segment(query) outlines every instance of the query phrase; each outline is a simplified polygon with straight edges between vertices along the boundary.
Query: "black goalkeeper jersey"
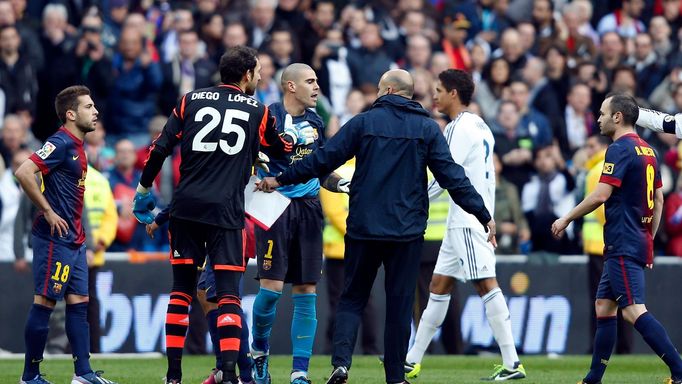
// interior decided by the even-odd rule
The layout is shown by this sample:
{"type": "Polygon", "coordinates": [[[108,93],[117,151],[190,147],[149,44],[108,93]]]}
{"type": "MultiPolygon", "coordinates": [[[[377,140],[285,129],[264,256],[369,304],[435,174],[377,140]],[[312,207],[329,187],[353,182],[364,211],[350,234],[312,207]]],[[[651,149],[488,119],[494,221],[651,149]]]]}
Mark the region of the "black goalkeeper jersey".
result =
{"type": "MultiPolygon", "coordinates": [[[[170,213],[171,217],[204,223],[230,229],[240,229],[244,227],[244,190],[249,178],[259,150],[259,144],[290,151],[290,147],[277,133],[267,107],[241,91],[237,86],[221,85],[215,87],[200,89],[188,93],[179,101],[159,137],[154,141],[150,150],[150,160],[155,156],[162,155],[162,159],[169,155],[178,142],[181,146],[180,180],[174,195],[170,213]]],[[[149,172],[151,160],[145,165],[141,185],[148,187],[160,168],[159,161],[154,161],[149,172]]]]}

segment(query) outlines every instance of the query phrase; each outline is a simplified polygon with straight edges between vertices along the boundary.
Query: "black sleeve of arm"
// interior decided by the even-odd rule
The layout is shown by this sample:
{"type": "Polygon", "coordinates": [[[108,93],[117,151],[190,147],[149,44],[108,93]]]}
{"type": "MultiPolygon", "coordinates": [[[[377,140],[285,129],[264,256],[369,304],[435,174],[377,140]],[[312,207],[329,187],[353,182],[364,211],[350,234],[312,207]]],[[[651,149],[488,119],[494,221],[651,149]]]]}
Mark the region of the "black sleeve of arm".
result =
{"type": "Polygon", "coordinates": [[[430,135],[429,152],[427,164],[441,188],[447,189],[453,201],[461,207],[467,212],[474,215],[484,227],[491,220],[491,216],[485,206],[482,198],[472,185],[465,173],[464,169],[453,160],[447,143],[443,135],[435,131],[430,135]]]}
{"type": "Polygon", "coordinates": [[[181,140],[185,108],[185,96],[183,96],[169,117],[161,133],[153,142],[150,148],[149,155],[141,175],[140,183],[144,188],[149,188],[160,171],[163,165],[165,158],[171,153],[174,146],[181,140]]]}
{"type": "Polygon", "coordinates": [[[325,177],[355,155],[356,145],[358,135],[354,118],[345,125],[330,139],[326,143],[324,147],[320,148],[300,161],[296,162],[277,177],[277,181],[282,185],[289,185],[304,182],[314,177],[325,177]]]}
{"type": "Polygon", "coordinates": [[[259,133],[260,145],[264,147],[269,147],[273,154],[282,154],[292,152],[294,144],[290,137],[279,134],[276,128],[276,117],[271,113],[269,108],[265,107],[264,114],[259,127],[259,133]]]}

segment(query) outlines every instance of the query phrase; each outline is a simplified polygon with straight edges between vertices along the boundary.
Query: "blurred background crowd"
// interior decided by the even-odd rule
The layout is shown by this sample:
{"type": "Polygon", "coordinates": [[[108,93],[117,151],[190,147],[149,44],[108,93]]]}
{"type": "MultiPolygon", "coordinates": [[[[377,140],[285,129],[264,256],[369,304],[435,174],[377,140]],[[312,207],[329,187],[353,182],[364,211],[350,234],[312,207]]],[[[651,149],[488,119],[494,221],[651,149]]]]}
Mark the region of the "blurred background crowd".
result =
{"type": "MultiPolygon", "coordinates": [[[[34,211],[13,179],[12,170],[60,126],[52,104],[58,91],[72,84],[85,84],[91,89],[101,115],[98,130],[86,136],[87,151],[92,168],[104,174],[115,203],[115,232],[92,245],[94,251],[165,251],[168,242],[162,235],[150,240],[132,215],[131,202],[150,141],[159,133],[179,96],[191,90],[218,84],[217,61],[228,46],[248,45],[258,49],[263,74],[255,97],[266,105],[280,100],[279,72],[292,62],[308,62],[317,72],[322,95],[317,110],[326,122],[328,137],[353,116],[367,109],[375,99],[379,77],[388,69],[399,67],[410,71],[416,82],[415,97],[443,127],[448,121],[433,108],[432,97],[437,74],[450,67],[470,71],[477,85],[471,110],[484,118],[494,132],[498,183],[496,213],[501,254],[540,252],[570,254],[591,253],[592,238],[599,237],[599,216],[574,226],[563,240],[553,240],[549,231],[552,221],[566,212],[589,191],[590,170],[600,167],[608,141],[599,136],[596,122],[603,97],[614,89],[634,95],[641,105],[673,113],[682,112],[682,0],[567,1],[533,0],[211,0],[180,1],[136,0],[0,0],[0,151],[6,169],[0,179],[1,222],[0,227],[0,259],[21,258],[34,211]]],[[[656,150],[662,169],[666,201],[663,226],[656,253],[682,255],[682,189],[678,185],[682,147],[673,135],[639,132],[656,150]]],[[[178,176],[179,154],[166,163],[154,187],[161,208],[170,202],[178,176]]],[[[96,229],[106,208],[96,200],[88,208],[96,229]]]]}

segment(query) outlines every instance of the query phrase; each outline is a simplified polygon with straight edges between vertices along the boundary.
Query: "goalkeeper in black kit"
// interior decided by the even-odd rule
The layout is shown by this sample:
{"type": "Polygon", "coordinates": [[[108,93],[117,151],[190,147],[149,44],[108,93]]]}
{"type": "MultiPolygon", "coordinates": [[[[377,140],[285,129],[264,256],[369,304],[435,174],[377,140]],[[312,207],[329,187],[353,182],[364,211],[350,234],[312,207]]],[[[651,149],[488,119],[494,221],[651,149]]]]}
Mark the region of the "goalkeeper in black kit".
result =
{"type": "Polygon", "coordinates": [[[241,324],[239,290],[239,282],[246,266],[243,247],[245,219],[244,204],[244,190],[258,157],[259,146],[285,152],[291,151],[295,137],[280,136],[274,128],[274,120],[267,107],[252,98],[260,77],[260,66],[256,50],[240,46],[229,49],[220,59],[221,85],[189,92],[179,100],[160,135],[153,143],[135,195],[133,211],[138,221],[150,225],[154,219],[152,211],[155,205],[150,189],[165,159],[179,143],[181,150],[180,179],[170,207],[169,231],[171,242],[170,260],[173,271],[173,284],[166,319],[166,343],[168,362],[166,384],[179,384],[182,378],[181,361],[188,321],[188,311],[197,283],[197,266],[203,265],[207,254],[215,276],[219,313],[217,325],[222,364],[214,375],[214,382],[238,383],[235,368],[240,347],[241,324]]]}

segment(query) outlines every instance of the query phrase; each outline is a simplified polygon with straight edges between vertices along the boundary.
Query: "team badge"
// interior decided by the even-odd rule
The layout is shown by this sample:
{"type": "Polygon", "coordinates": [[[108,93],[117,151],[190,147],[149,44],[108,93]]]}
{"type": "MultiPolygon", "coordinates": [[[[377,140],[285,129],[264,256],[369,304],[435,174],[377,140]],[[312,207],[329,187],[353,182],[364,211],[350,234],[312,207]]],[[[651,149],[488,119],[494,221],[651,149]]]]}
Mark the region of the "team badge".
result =
{"type": "Polygon", "coordinates": [[[614,168],[614,164],[612,163],[605,163],[604,166],[603,170],[603,174],[605,174],[609,175],[613,174],[614,168]]]}
{"type": "Polygon", "coordinates": [[[271,265],[272,261],[270,260],[264,260],[263,263],[263,269],[265,270],[269,270],[271,269],[271,265]]]}
{"type": "Polygon", "coordinates": [[[45,159],[56,149],[56,146],[48,141],[43,145],[43,147],[37,151],[36,152],[36,153],[40,158],[44,160],[45,159]]]}
{"type": "Polygon", "coordinates": [[[55,282],[53,285],[53,290],[55,294],[59,294],[61,292],[62,288],[62,284],[58,283],[55,282]]]}

